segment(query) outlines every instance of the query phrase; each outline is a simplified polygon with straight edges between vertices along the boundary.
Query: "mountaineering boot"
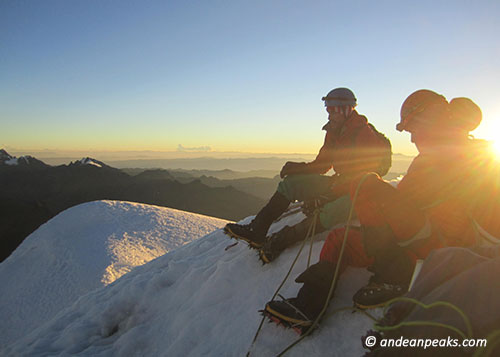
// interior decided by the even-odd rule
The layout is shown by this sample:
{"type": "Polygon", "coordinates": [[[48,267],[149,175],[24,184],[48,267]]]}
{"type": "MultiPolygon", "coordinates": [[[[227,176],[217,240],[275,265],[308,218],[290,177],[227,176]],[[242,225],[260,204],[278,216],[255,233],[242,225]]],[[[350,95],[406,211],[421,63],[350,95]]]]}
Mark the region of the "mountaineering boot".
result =
{"type": "Polygon", "coordinates": [[[260,249],[265,242],[266,238],[266,234],[272,222],[282,214],[287,208],[290,202],[285,196],[276,191],[269,201],[258,213],[251,223],[246,225],[241,225],[234,223],[227,224],[224,228],[224,232],[233,238],[244,240],[253,248],[260,249]]]}
{"type": "Polygon", "coordinates": [[[286,327],[294,327],[307,328],[311,326],[315,319],[315,316],[307,313],[306,308],[298,298],[291,298],[289,299],[285,299],[281,301],[271,301],[267,303],[264,312],[265,315],[271,319],[275,323],[284,325],[286,327]]]}
{"type": "Polygon", "coordinates": [[[373,265],[368,269],[374,273],[369,283],[356,292],[353,298],[355,305],[361,308],[371,308],[383,306],[391,299],[404,295],[408,290],[409,284],[414,270],[415,262],[411,259],[406,250],[398,245],[394,234],[388,225],[378,227],[364,226],[363,231],[364,244],[367,255],[375,257],[373,265]]]}
{"type": "Polygon", "coordinates": [[[335,265],[329,262],[323,261],[311,266],[298,277],[295,281],[304,283],[298,293],[297,298],[285,299],[282,301],[271,301],[266,304],[265,310],[265,314],[270,317],[274,317],[274,321],[278,320],[285,323],[285,325],[294,326],[309,327],[319,315],[323,308],[326,302],[335,270],[335,265]]]}
{"type": "MultiPolygon", "coordinates": [[[[269,263],[279,256],[282,251],[296,243],[305,239],[311,225],[313,224],[314,216],[312,217],[308,217],[299,223],[293,226],[285,226],[284,228],[268,237],[259,252],[261,260],[265,263],[269,263]]],[[[319,217],[317,217],[316,228],[315,233],[317,234],[326,230],[320,223],[319,217]]]]}
{"type": "Polygon", "coordinates": [[[258,229],[254,227],[253,220],[250,224],[240,225],[235,223],[231,223],[227,224],[224,228],[224,232],[231,237],[239,240],[243,240],[248,243],[251,248],[260,249],[265,241],[266,232],[258,229]]]}
{"type": "Polygon", "coordinates": [[[408,284],[399,284],[379,283],[372,281],[367,285],[358,290],[353,297],[353,300],[356,306],[362,309],[381,307],[385,305],[389,301],[393,299],[404,295],[408,290],[408,284]]]}

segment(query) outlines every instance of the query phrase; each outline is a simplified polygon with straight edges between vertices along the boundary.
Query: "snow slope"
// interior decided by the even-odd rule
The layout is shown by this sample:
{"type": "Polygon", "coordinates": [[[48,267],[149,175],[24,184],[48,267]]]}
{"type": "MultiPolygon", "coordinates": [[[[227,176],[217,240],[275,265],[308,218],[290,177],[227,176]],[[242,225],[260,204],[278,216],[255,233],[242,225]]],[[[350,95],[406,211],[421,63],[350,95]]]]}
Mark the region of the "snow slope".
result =
{"type": "MultiPolygon", "coordinates": [[[[220,229],[135,269],[110,285],[95,290],[80,298],[70,307],[62,311],[52,320],[2,350],[0,354],[9,356],[22,355],[37,356],[41,355],[122,356],[245,356],[261,318],[258,312],[270,298],[283,278],[298,250],[298,246],[287,249],[274,263],[263,266],[258,260],[255,252],[242,243],[225,250],[232,241],[220,229]]],[[[366,316],[349,312],[339,313],[326,319],[321,328],[290,351],[288,356],[353,356],[363,354],[360,338],[371,326],[371,322],[366,316]]],[[[294,332],[272,324],[265,324],[252,352],[252,356],[274,356],[298,337],[294,332]]],[[[336,307],[352,306],[352,293],[367,281],[367,271],[351,269],[342,276],[330,311],[336,307]]],[[[282,295],[289,296],[297,292],[299,286],[292,279],[305,269],[307,260],[305,252],[293,272],[292,277],[282,290],[282,295]]],[[[304,217],[301,213],[284,219],[271,228],[275,231],[287,223],[292,224],[304,217]]],[[[313,262],[317,261],[322,242],[314,243],[313,262]]]]}
{"type": "Polygon", "coordinates": [[[54,317],[60,310],[73,304],[79,297],[114,281],[137,266],[142,265],[166,253],[225,225],[227,221],[172,209],[128,202],[106,201],[96,201],[75,206],[59,214],[30,235],[25,240],[10,257],[0,264],[0,283],[2,287],[2,293],[0,297],[0,347],[21,337],[42,323],[54,317]]]}

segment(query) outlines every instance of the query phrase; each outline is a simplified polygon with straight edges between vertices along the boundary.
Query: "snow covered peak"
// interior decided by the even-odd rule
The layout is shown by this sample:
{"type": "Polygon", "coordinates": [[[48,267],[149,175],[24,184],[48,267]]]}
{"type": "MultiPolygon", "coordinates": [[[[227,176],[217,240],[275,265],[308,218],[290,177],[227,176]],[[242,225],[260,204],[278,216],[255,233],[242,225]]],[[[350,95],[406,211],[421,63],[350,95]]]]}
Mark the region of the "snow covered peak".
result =
{"type": "Polygon", "coordinates": [[[34,157],[28,155],[26,156],[22,156],[18,158],[13,158],[8,161],[4,162],[8,165],[13,165],[11,166],[18,165],[29,165],[36,160],[34,157]]]}
{"type": "Polygon", "coordinates": [[[4,163],[2,162],[7,161],[13,158],[10,154],[7,153],[4,149],[0,149],[0,163],[4,163]]]}
{"type": "MultiPolygon", "coordinates": [[[[102,356],[119,355],[170,356],[241,356],[246,355],[261,318],[259,311],[271,297],[288,270],[298,250],[298,246],[285,250],[273,263],[263,266],[254,250],[241,243],[230,249],[224,249],[233,242],[220,229],[206,236],[183,246],[131,271],[112,284],[102,287],[83,296],[52,319],[29,334],[18,334],[18,338],[0,352],[4,355],[59,355],[102,356]]],[[[344,311],[324,319],[320,328],[289,352],[286,356],[351,356],[364,354],[360,338],[373,324],[365,315],[344,311]]],[[[296,333],[273,324],[264,324],[251,356],[275,356],[298,337],[296,333]]],[[[352,306],[352,294],[368,280],[366,271],[350,269],[342,275],[329,311],[341,307],[352,306]]],[[[75,212],[75,220],[84,218],[83,226],[67,229],[67,239],[85,226],[88,231],[87,239],[92,239],[92,235],[106,232],[110,236],[129,220],[142,214],[137,209],[132,215],[119,216],[114,229],[100,223],[102,212],[97,212],[90,218],[75,212]]],[[[295,295],[300,285],[293,282],[293,278],[306,268],[307,254],[303,254],[281,292],[286,297],[295,295]]],[[[101,248],[89,243],[79,243],[73,250],[92,263],[97,260],[94,255],[102,254],[101,248]]],[[[73,269],[75,258],[64,259],[60,252],[54,252],[46,266],[55,265],[65,269],[73,269]]],[[[293,215],[271,226],[271,232],[304,218],[293,215]]],[[[128,231],[146,229],[152,225],[145,218],[130,224],[128,231]]],[[[17,254],[19,259],[38,246],[33,238],[32,243],[17,254]]],[[[322,244],[319,240],[313,246],[313,261],[317,261],[322,244]]],[[[70,276],[64,284],[79,284],[80,276],[70,276]]],[[[183,224],[174,224],[174,228],[184,232],[183,224]]],[[[0,311],[9,318],[16,312],[0,311]]],[[[41,270],[36,263],[32,270],[41,270]]],[[[162,225],[171,225],[167,219],[162,225]]]]}
{"type": "Polygon", "coordinates": [[[228,221],[167,208],[127,202],[109,201],[95,201],[73,207],[57,215],[34,232],[0,265],[0,283],[2,287],[0,310],[0,355],[6,355],[1,352],[1,347],[25,335],[44,322],[54,317],[60,310],[73,304],[80,296],[111,283],[133,269],[225,225],[228,221]]]}
{"type": "Polygon", "coordinates": [[[3,149],[1,149],[0,152],[0,164],[2,164],[10,166],[18,165],[18,160],[17,158],[12,156],[9,154],[3,149]]]}
{"type": "Polygon", "coordinates": [[[107,166],[105,164],[95,159],[88,157],[84,158],[74,163],[76,163],[82,165],[88,165],[97,167],[102,168],[103,166],[107,166]]]}
{"type": "Polygon", "coordinates": [[[41,161],[33,157],[28,155],[19,157],[19,158],[9,155],[4,149],[0,149],[0,165],[14,166],[18,166],[29,167],[27,166],[36,167],[46,167],[47,165],[41,161]]]}

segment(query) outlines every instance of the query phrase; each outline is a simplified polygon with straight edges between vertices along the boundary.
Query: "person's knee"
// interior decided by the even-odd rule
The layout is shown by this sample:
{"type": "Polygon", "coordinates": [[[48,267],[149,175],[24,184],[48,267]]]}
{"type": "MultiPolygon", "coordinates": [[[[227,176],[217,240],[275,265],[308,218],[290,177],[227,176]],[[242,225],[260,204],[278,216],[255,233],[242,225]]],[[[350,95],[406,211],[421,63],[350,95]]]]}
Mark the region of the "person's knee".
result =
{"type": "Polygon", "coordinates": [[[295,176],[286,176],[278,185],[277,191],[289,199],[291,198],[292,194],[293,188],[295,185],[295,179],[292,178],[295,176]]]}
{"type": "Polygon", "coordinates": [[[301,200],[307,195],[307,190],[306,188],[314,183],[311,179],[311,175],[300,174],[298,175],[290,175],[285,177],[278,185],[278,189],[277,191],[286,197],[291,201],[296,199],[301,200]]]}

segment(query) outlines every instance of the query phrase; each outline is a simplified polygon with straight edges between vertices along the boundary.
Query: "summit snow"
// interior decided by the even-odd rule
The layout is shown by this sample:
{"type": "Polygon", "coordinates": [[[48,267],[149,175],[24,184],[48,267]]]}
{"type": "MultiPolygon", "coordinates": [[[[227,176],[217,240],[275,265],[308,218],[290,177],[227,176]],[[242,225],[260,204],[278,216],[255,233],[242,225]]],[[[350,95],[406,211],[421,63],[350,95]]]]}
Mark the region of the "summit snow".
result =
{"type": "Polygon", "coordinates": [[[102,162],[92,158],[88,157],[84,158],[81,158],[83,159],[74,162],[71,164],[81,165],[85,165],[94,166],[100,168],[104,167],[104,166],[108,167],[107,165],[102,162]]]}
{"type": "MultiPolygon", "coordinates": [[[[4,269],[0,276],[9,300],[2,296],[2,326],[0,336],[13,329],[8,345],[5,340],[0,354],[8,356],[76,355],[85,356],[135,355],[148,356],[241,356],[246,354],[261,319],[260,311],[271,297],[288,270],[299,248],[295,246],[286,250],[272,264],[262,265],[255,252],[242,243],[229,247],[234,242],[218,229],[198,239],[201,233],[194,228],[204,222],[206,218],[172,210],[162,218],[155,219],[148,206],[105,201],[80,206],[62,213],[34,233],[2,266],[8,262],[11,278],[4,269]],[[65,300],[66,307],[54,316],[54,310],[44,318],[38,317],[36,329],[23,331],[30,324],[28,312],[24,314],[25,326],[19,320],[16,325],[11,322],[17,314],[27,311],[34,312],[51,303],[51,299],[58,301],[65,300]],[[107,268],[117,263],[112,270],[118,272],[118,266],[134,265],[135,257],[162,250],[169,252],[125,274],[111,284],[106,284],[107,268]],[[139,239],[140,244],[132,243],[140,237],[153,236],[163,231],[163,239],[139,239]],[[46,294],[46,298],[37,303],[37,295],[46,294]],[[121,243],[112,243],[120,237],[121,243]]],[[[288,356],[346,356],[363,354],[360,338],[373,324],[365,315],[344,311],[325,318],[320,328],[289,352],[288,356]]],[[[298,338],[296,333],[273,324],[264,324],[251,356],[274,356],[298,338]]],[[[341,278],[333,301],[328,311],[352,305],[352,294],[368,280],[366,270],[348,269],[341,278]]],[[[307,266],[307,254],[303,254],[281,292],[286,298],[295,295],[299,287],[293,280],[307,266]]],[[[295,223],[305,217],[299,212],[271,226],[271,232],[295,223]]],[[[317,262],[324,235],[317,235],[312,254],[312,261],[317,262]]],[[[210,228],[224,223],[219,221],[210,223],[210,228]]]]}
{"type": "Polygon", "coordinates": [[[110,201],[95,201],[73,207],[61,213],[32,233],[14,252],[10,257],[0,264],[0,281],[3,287],[0,302],[0,346],[5,345],[20,338],[44,322],[53,318],[61,309],[71,306],[80,296],[111,283],[131,270],[183,245],[199,238],[224,225],[227,221],[173,209],[128,202],[110,201]]]}

